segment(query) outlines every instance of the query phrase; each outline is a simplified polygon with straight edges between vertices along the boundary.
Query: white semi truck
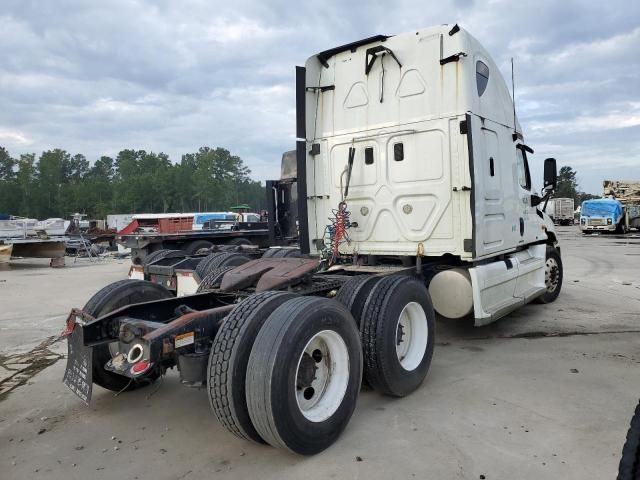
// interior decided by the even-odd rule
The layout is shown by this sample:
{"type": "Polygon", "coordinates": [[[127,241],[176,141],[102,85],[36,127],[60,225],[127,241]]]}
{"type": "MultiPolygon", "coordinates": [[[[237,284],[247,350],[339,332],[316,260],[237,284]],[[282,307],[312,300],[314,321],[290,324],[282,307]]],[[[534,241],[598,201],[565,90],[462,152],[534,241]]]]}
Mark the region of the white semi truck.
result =
{"type": "Polygon", "coordinates": [[[544,210],[551,218],[555,224],[566,225],[574,225],[574,213],[575,207],[573,198],[553,198],[548,201],[544,210]]]}
{"type": "Polygon", "coordinates": [[[505,81],[487,51],[468,33],[456,25],[434,27],[389,37],[376,36],[316,54],[296,70],[298,211],[302,258],[259,258],[224,270],[212,291],[176,298],[160,285],[140,280],[123,280],[103,288],[81,309],[73,309],[67,321],[69,352],[65,383],[87,403],[94,384],[120,392],[148,385],[177,364],[183,385],[204,386],[215,414],[225,428],[237,436],[304,454],[314,454],[330,446],[345,428],[354,411],[362,380],[383,394],[402,398],[421,386],[429,370],[434,349],[436,312],[450,319],[470,319],[478,326],[486,325],[533,300],[552,303],[560,293],[563,275],[560,251],[552,220],[539,209],[557,185],[555,159],[544,161],[544,186],[540,197],[533,188],[529,167],[531,148],[525,145],[505,81]]]}

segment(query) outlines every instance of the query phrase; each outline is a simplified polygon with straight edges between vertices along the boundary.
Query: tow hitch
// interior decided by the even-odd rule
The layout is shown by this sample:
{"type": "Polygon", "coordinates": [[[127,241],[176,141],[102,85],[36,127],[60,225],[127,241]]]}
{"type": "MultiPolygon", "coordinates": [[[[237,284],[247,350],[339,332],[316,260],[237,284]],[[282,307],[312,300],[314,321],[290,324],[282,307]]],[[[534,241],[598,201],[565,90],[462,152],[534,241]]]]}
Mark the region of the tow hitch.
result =
{"type": "Polygon", "coordinates": [[[182,380],[185,385],[200,386],[205,382],[204,376],[206,360],[201,351],[208,351],[208,347],[223,320],[234,305],[227,305],[198,311],[183,306],[176,308],[177,318],[171,319],[165,323],[129,317],[124,311],[96,319],[80,309],[73,309],[67,319],[66,328],[62,335],[68,339],[68,351],[67,364],[63,381],[74,393],[86,403],[90,401],[92,393],[93,347],[108,344],[112,347],[112,356],[103,366],[105,370],[128,378],[132,381],[144,381],[153,371],[160,375],[177,364],[180,370],[182,380]]]}

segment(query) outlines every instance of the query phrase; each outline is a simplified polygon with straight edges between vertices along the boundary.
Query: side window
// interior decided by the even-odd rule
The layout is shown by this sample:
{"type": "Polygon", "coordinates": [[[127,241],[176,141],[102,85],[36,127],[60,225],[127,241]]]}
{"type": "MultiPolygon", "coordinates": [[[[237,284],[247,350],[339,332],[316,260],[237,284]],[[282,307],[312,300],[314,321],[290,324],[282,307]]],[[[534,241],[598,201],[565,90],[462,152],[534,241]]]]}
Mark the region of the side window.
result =
{"type": "Polygon", "coordinates": [[[486,89],[488,83],[489,77],[489,69],[487,65],[481,61],[476,61],[476,79],[478,95],[482,96],[486,89]]]}
{"type": "Polygon", "coordinates": [[[531,181],[527,158],[525,153],[522,148],[516,148],[517,164],[517,170],[518,180],[521,187],[527,190],[531,190],[531,181]]]}

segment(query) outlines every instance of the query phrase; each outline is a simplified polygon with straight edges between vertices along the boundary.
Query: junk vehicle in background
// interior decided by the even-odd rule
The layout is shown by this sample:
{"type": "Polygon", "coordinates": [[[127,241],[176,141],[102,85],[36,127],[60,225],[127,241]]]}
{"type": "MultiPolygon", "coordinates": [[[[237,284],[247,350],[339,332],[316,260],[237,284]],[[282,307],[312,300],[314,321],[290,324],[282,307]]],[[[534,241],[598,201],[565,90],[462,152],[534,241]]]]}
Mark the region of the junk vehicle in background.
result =
{"type": "Polygon", "coordinates": [[[640,229],[640,181],[618,180],[605,180],[603,183],[603,196],[607,198],[613,198],[619,201],[624,206],[624,215],[623,222],[624,226],[627,231],[632,228],[636,229],[640,229]]]}
{"type": "Polygon", "coordinates": [[[170,214],[144,214],[134,215],[130,224],[118,232],[117,241],[123,247],[131,250],[132,265],[141,267],[147,263],[147,257],[157,252],[170,250],[189,255],[206,254],[215,246],[226,245],[232,246],[253,245],[262,248],[277,245],[289,245],[297,243],[297,203],[295,156],[295,152],[285,152],[282,157],[280,180],[267,180],[265,189],[267,204],[267,211],[259,214],[248,211],[249,207],[245,205],[236,206],[237,212],[217,212],[170,214]]]}
{"type": "Polygon", "coordinates": [[[107,250],[115,250],[117,247],[115,240],[116,234],[116,229],[108,225],[109,217],[106,222],[104,219],[88,219],[86,214],[76,212],[71,217],[66,233],[66,253],[72,255],[87,255],[91,256],[103,253],[107,250]]]}
{"type": "Polygon", "coordinates": [[[566,225],[574,225],[574,198],[551,198],[548,202],[544,210],[551,218],[555,224],[566,225]]]}
{"type": "Polygon", "coordinates": [[[623,206],[618,200],[604,198],[606,199],[594,199],[584,201],[581,206],[580,217],[580,229],[585,234],[601,231],[606,232],[615,232],[622,233],[624,229],[623,222],[623,206]]]}
{"type": "Polygon", "coordinates": [[[67,225],[63,218],[50,218],[41,221],[34,219],[2,214],[0,218],[0,263],[8,263],[12,257],[45,258],[51,258],[50,266],[63,266],[65,251],[65,232],[67,225]]]}
{"type": "Polygon", "coordinates": [[[155,214],[139,214],[133,215],[131,223],[117,234],[116,241],[125,248],[131,249],[132,264],[137,265],[143,264],[145,258],[154,252],[165,249],[182,250],[189,254],[204,253],[215,244],[256,244],[266,246],[268,237],[268,228],[266,222],[260,220],[260,216],[256,215],[258,221],[244,222],[245,218],[239,217],[234,212],[211,212],[209,213],[177,213],[155,214]]]}
{"type": "MultiPolygon", "coordinates": [[[[556,160],[544,160],[544,186],[540,196],[533,189],[529,166],[533,149],[525,144],[507,86],[488,52],[468,33],[456,25],[435,27],[394,36],[376,36],[320,52],[296,70],[297,196],[301,257],[260,256],[218,271],[218,281],[199,294],[176,297],[160,284],[137,279],[115,282],[96,293],[82,309],[73,309],[67,320],[68,356],[65,384],[88,403],[94,384],[118,392],[146,386],[177,365],[182,385],[204,387],[214,413],[224,427],[238,437],[308,455],[322,451],[336,441],[353,414],[363,378],[376,392],[402,398],[423,385],[435,348],[435,312],[452,321],[467,319],[482,327],[533,301],[552,303],[560,293],[563,277],[560,249],[552,220],[540,208],[557,186],[556,160]]],[[[241,252],[221,252],[216,261],[241,252]]]]}

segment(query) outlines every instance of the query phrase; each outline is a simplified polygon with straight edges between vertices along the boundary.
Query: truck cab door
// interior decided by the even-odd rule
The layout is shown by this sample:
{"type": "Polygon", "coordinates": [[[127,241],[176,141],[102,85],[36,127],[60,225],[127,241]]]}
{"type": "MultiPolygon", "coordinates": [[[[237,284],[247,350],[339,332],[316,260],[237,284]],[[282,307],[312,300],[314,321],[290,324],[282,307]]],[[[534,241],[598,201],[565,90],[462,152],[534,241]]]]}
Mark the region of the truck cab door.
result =
{"type": "Polygon", "coordinates": [[[517,196],[519,201],[516,208],[517,224],[517,240],[516,245],[528,244],[536,241],[541,238],[541,232],[539,224],[539,219],[531,202],[531,198],[533,191],[527,153],[534,153],[531,148],[522,143],[518,143],[515,148],[516,152],[516,172],[515,179],[517,196]]]}

